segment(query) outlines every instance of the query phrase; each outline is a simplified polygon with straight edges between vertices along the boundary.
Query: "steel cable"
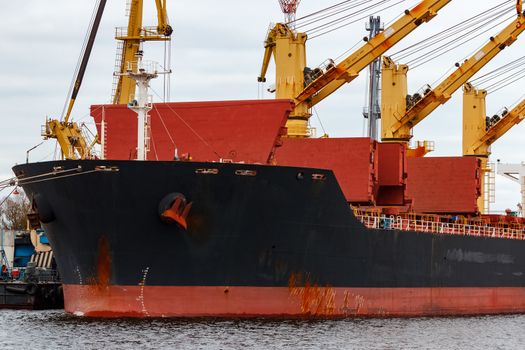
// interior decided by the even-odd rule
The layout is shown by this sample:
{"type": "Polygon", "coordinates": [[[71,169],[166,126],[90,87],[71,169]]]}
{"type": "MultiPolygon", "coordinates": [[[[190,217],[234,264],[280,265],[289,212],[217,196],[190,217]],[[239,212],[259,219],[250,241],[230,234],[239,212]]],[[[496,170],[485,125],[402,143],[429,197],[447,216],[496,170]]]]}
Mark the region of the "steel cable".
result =
{"type": "MultiPolygon", "coordinates": [[[[349,25],[357,22],[367,18],[371,15],[368,14],[364,16],[363,16],[352,21],[347,23],[345,23],[334,28],[320,33],[309,38],[313,39],[330,33],[334,31],[345,27],[349,25]]],[[[383,8],[377,10],[378,12],[379,13],[386,10],[391,8],[407,0],[400,0],[392,4],[387,6],[383,8]]],[[[383,2],[389,2],[392,0],[386,0],[383,2]]]]}
{"type": "Polygon", "coordinates": [[[471,80],[470,82],[475,85],[481,85],[491,81],[496,78],[513,71],[522,68],[521,66],[525,61],[525,56],[523,56],[497,68],[482,75],[476,78],[471,80]]]}
{"type": "Polygon", "coordinates": [[[297,18],[293,21],[286,23],[289,24],[295,24],[297,28],[298,27],[297,23],[302,21],[308,18],[310,18],[328,11],[336,9],[336,8],[344,6],[344,5],[357,0],[347,0],[320,10],[314,12],[299,18],[297,18]]]}
{"type": "MultiPolygon", "coordinates": [[[[328,18],[342,13],[349,10],[356,8],[365,4],[370,3],[370,1],[368,0],[361,0],[361,1],[342,9],[336,9],[326,13],[321,16],[312,18],[310,20],[300,24],[296,24],[295,29],[304,28],[310,25],[321,21],[328,18]]],[[[296,22],[297,22],[297,20],[294,22],[290,22],[286,24],[292,24],[296,22]]]]}
{"type": "MultiPolygon", "coordinates": [[[[447,49],[441,52],[438,52],[428,57],[428,55],[422,55],[408,62],[408,64],[413,66],[410,68],[414,69],[419,67],[429,62],[430,61],[442,56],[446,54],[463,45],[473,38],[468,37],[463,40],[447,49]]],[[[483,31],[476,35],[477,36],[484,34],[502,24],[509,21],[508,20],[513,17],[508,17],[483,31]]],[[[444,47],[449,46],[448,44],[444,47]]],[[[476,52],[480,50],[476,50],[476,52]]]]}
{"type": "Polygon", "coordinates": [[[68,106],[74,87],[75,83],[80,67],[89,39],[90,34],[92,30],[97,12],[98,7],[101,0],[97,0],[96,4],[95,4],[89,24],[88,30],[86,32],[83,44],[78,58],[76,67],[73,76],[63,108],[60,118],[61,121],[64,118],[66,110],[68,106]]]}
{"type": "Polygon", "coordinates": [[[481,23],[485,21],[489,21],[492,17],[495,19],[511,9],[512,7],[507,6],[497,12],[493,12],[507,4],[504,2],[498,5],[477,14],[442,31],[432,35],[427,38],[406,47],[390,55],[390,56],[396,60],[403,59],[421,51],[422,49],[427,48],[447,38],[451,41],[455,39],[449,37],[460,34],[464,31],[464,28],[481,23]]]}

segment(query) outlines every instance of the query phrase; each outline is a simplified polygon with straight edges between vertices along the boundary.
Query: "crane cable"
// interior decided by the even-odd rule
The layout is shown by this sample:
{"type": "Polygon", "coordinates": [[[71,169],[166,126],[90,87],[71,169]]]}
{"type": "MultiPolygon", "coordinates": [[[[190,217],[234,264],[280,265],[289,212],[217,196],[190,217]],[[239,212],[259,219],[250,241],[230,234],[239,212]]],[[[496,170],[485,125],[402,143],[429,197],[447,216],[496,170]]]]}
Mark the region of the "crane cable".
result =
{"type": "Polygon", "coordinates": [[[454,25],[439,32],[435,33],[424,39],[401,49],[389,55],[397,61],[409,57],[415,53],[421,52],[421,50],[429,47],[436,43],[441,41],[446,38],[450,40],[455,40],[452,36],[462,33],[466,27],[478,24],[487,19],[483,17],[497,17],[500,13],[495,14],[493,11],[507,4],[504,2],[498,5],[483,11],[473,16],[454,25]]]}
{"type": "Polygon", "coordinates": [[[478,85],[486,83],[494,78],[506,73],[519,67],[524,63],[525,56],[523,56],[510,62],[497,68],[482,75],[476,78],[471,80],[471,83],[478,85]]]}
{"type": "MultiPolygon", "coordinates": [[[[336,27],[332,29],[326,30],[317,34],[316,33],[320,31],[320,29],[313,32],[315,34],[309,38],[312,39],[316,38],[330,33],[345,27],[349,25],[360,21],[369,17],[371,14],[367,14],[349,22],[341,24],[336,27]]],[[[378,14],[393,7],[407,0],[400,0],[392,4],[376,10],[378,14]]],[[[378,6],[376,5],[374,6],[370,6],[364,10],[373,10],[371,9],[378,6]]],[[[384,0],[380,3],[383,4],[393,1],[391,0],[384,0]]],[[[331,27],[343,21],[339,21],[329,26],[331,27]]],[[[361,13],[365,11],[361,11],[361,13]]],[[[308,33],[312,34],[312,32],[308,33]]]]}
{"type": "Polygon", "coordinates": [[[525,55],[493,70],[471,81],[471,84],[478,86],[482,89],[487,91],[489,95],[500,90],[520,80],[525,76],[525,72],[522,71],[522,66],[525,62],[525,55]],[[483,85],[488,84],[490,85],[483,86],[483,85]]]}
{"type": "MultiPolygon", "coordinates": [[[[472,38],[468,37],[453,45],[449,43],[443,47],[439,47],[444,51],[438,51],[434,54],[429,57],[426,55],[422,55],[415,59],[414,59],[407,64],[413,64],[412,69],[417,68],[431,61],[448,53],[472,40],[472,38]]],[[[510,19],[514,17],[514,15],[506,18],[495,24],[483,31],[476,35],[476,37],[486,33],[502,24],[506,23],[510,19]]],[[[473,53],[467,56],[468,57],[472,56],[473,53]]],[[[476,53],[479,49],[475,51],[476,53]]]]}
{"type": "MultiPolygon", "coordinates": [[[[303,28],[321,21],[323,20],[342,13],[349,10],[356,8],[365,4],[370,3],[370,1],[368,0],[361,0],[360,2],[353,4],[347,8],[334,10],[316,18],[315,17],[304,23],[299,24],[301,25],[296,25],[296,29],[303,28]]],[[[353,14],[349,14],[346,16],[350,16],[353,14]]]]}
{"type": "Polygon", "coordinates": [[[86,32],[83,44],[78,58],[76,67],[73,75],[65,102],[63,108],[60,119],[62,120],[65,116],[66,110],[70,101],[70,98],[73,92],[74,87],[77,76],[80,69],[81,64],[89,39],[95,20],[98,8],[101,0],[97,0],[96,4],[95,4],[89,24],[88,30],[86,32]]]}
{"type": "Polygon", "coordinates": [[[510,77],[506,77],[495,82],[485,88],[489,93],[493,93],[502,89],[520,80],[525,77],[525,72],[521,72],[518,76],[510,77]]]}
{"type": "Polygon", "coordinates": [[[297,26],[296,27],[301,25],[296,24],[306,19],[313,17],[315,18],[316,15],[321,15],[325,12],[329,12],[331,10],[338,9],[336,8],[340,7],[357,0],[347,0],[336,4],[317,11],[296,19],[285,24],[294,24],[297,26]]]}

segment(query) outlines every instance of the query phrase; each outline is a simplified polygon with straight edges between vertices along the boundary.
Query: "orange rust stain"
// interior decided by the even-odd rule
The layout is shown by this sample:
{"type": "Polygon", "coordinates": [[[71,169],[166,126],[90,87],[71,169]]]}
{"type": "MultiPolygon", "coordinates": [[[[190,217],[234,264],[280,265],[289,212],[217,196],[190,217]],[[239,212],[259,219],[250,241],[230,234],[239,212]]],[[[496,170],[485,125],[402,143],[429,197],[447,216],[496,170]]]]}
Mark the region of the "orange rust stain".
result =
{"type": "Polygon", "coordinates": [[[106,289],[109,284],[111,273],[111,259],[109,247],[109,242],[107,237],[103,236],[99,241],[98,253],[97,264],[97,268],[96,285],[101,289],[106,289]]]}
{"type": "Polygon", "coordinates": [[[331,316],[336,314],[336,290],[329,286],[321,287],[316,284],[311,284],[308,277],[304,283],[302,274],[296,273],[291,273],[289,280],[289,292],[291,296],[298,297],[301,303],[301,312],[303,315],[320,316],[331,316]]]}

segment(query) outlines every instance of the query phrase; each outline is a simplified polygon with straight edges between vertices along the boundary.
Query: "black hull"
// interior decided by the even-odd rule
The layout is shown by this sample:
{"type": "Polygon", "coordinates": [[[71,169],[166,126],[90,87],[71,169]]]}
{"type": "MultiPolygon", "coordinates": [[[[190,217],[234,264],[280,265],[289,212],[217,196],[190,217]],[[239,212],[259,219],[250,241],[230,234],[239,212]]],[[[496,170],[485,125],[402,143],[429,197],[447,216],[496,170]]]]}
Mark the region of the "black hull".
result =
{"type": "Polygon", "coordinates": [[[332,172],[328,170],[241,164],[174,162],[97,161],[62,161],[19,165],[14,168],[27,194],[35,200],[54,251],[60,273],[66,285],[143,286],[185,286],[292,287],[310,285],[339,288],[525,288],[525,241],[520,240],[373,229],[367,229],[354,215],[347,203],[332,172]],[[187,230],[177,223],[167,224],[160,219],[159,204],[169,193],[180,193],[192,204],[187,219],[187,230]],[[22,179],[51,172],[54,166],[66,171],[29,180],[22,179]],[[68,172],[77,167],[82,170],[68,172]]]}

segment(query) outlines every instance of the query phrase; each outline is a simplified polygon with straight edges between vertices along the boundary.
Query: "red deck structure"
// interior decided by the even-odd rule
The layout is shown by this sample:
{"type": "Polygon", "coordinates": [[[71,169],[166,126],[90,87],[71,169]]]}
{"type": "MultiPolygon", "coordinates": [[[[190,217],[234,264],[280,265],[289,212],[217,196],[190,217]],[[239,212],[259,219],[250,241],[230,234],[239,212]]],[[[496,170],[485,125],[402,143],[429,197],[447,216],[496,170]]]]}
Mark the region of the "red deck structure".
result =
{"type": "Polygon", "coordinates": [[[289,138],[283,140],[282,146],[277,149],[275,158],[278,165],[321,168],[333,170],[336,177],[347,200],[353,203],[371,203],[375,201],[375,189],[377,184],[376,173],[377,166],[376,147],[377,143],[369,138],[329,138],[307,139],[295,139],[289,138]]]}
{"type": "MultiPolygon", "coordinates": [[[[293,106],[292,102],[288,100],[250,100],[246,101],[221,101],[177,103],[155,103],[150,113],[151,119],[151,144],[148,160],[173,160],[176,147],[179,155],[189,154],[194,161],[218,161],[222,158],[236,162],[267,163],[271,161],[274,149],[279,142],[287,117],[293,106]]],[[[137,115],[125,105],[93,105],[90,111],[97,125],[98,135],[105,135],[104,146],[104,155],[106,159],[134,159],[136,155],[137,115]],[[105,129],[103,134],[101,128],[101,121],[105,121],[105,129]]]]}
{"type": "Polygon", "coordinates": [[[414,211],[425,213],[443,213],[474,214],[478,212],[477,200],[480,195],[480,166],[476,157],[429,157],[417,158],[408,158],[407,194],[411,198],[414,211]]]}

